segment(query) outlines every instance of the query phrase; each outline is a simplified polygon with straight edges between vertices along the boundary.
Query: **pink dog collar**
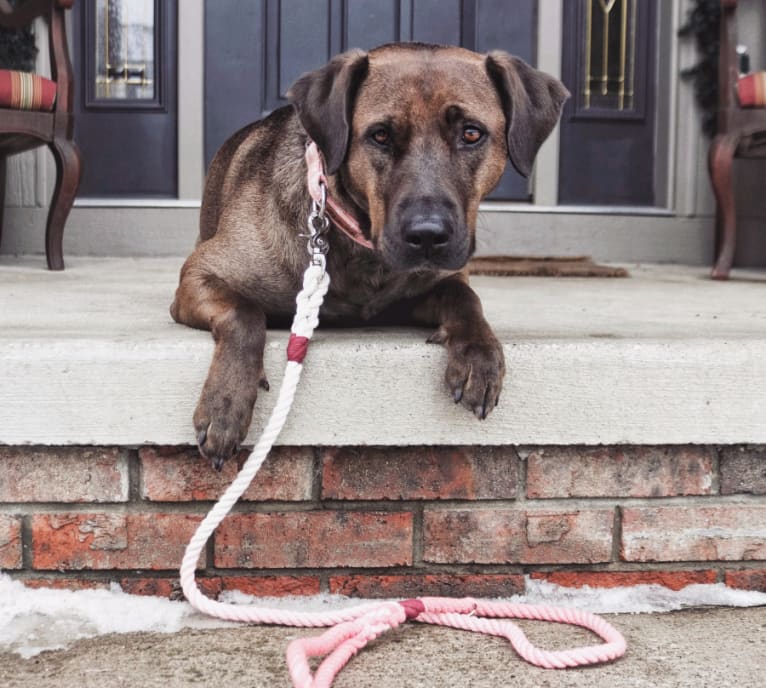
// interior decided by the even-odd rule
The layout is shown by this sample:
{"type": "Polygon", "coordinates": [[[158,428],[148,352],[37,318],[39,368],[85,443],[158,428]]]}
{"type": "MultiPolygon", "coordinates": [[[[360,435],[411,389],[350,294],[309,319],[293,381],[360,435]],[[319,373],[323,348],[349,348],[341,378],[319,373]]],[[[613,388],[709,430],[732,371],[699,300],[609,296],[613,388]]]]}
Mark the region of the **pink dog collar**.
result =
{"type": "MultiPolygon", "coordinates": [[[[333,198],[327,194],[326,199],[326,206],[327,212],[333,224],[341,231],[356,243],[369,249],[374,249],[372,242],[365,237],[356,219],[333,198]]],[[[313,200],[318,203],[322,202],[321,184],[327,188],[327,182],[324,164],[321,154],[315,142],[311,141],[307,147],[305,155],[307,167],[307,179],[309,192],[313,200]]]]}

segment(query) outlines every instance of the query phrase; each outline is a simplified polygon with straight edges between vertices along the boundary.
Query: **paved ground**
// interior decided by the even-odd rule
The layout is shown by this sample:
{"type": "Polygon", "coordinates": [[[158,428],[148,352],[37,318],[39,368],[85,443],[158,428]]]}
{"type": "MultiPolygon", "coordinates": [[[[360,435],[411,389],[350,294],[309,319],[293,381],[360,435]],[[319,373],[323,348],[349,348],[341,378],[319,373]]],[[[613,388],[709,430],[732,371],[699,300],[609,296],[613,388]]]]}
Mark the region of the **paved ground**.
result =
{"type": "MultiPolygon", "coordinates": [[[[517,688],[617,688],[624,685],[633,688],[754,688],[763,686],[766,661],[766,607],[743,609],[705,609],[653,615],[613,615],[608,619],[624,633],[629,647],[626,657],[612,664],[588,669],[553,671],[538,669],[522,663],[503,640],[445,629],[409,625],[395,631],[361,652],[338,677],[334,688],[497,688],[508,685],[517,688]]],[[[179,688],[195,685],[214,687],[290,688],[283,656],[288,641],[299,633],[314,633],[280,628],[237,628],[224,630],[188,631],[168,635],[148,634],[114,635],[80,641],[67,651],[47,652],[29,660],[0,652],[0,684],[8,688],[105,688],[128,686],[146,688],[179,688]]],[[[524,623],[524,628],[533,642],[551,649],[591,642],[587,632],[551,624],[524,623]]]]}

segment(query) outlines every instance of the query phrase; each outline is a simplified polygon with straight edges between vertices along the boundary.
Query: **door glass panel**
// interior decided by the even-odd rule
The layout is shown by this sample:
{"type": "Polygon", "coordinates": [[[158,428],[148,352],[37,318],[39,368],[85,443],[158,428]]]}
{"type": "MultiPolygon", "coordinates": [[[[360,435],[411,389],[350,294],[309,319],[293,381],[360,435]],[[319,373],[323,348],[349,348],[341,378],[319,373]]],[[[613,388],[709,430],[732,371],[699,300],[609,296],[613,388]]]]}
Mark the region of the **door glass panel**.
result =
{"type": "Polygon", "coordinates": [[[636,0],[586,0],[584,55],[584,88],[580,96],[583,109],[595,108],[622,111],[633,109],[635,82],[636,0]]]}
{"type": "Polygon", "coordinates": [[[155,96],[155,0],[96,0],[95,35],[95,74],[96,84],[95,95],[98,100],[153,100],[155,96]]]}
{"type": "Polygon", "coordinates": [[[665,4],[659,0],[569,0],[564,3],[564,26],[562,52],[562,80],[573,95],[565,106],[561,124],[559,166],[559,202],[563,204],[649,206],[655,205],[656,183],[656,94],[658,85],[656,68],[659,7],[665,4]]]}

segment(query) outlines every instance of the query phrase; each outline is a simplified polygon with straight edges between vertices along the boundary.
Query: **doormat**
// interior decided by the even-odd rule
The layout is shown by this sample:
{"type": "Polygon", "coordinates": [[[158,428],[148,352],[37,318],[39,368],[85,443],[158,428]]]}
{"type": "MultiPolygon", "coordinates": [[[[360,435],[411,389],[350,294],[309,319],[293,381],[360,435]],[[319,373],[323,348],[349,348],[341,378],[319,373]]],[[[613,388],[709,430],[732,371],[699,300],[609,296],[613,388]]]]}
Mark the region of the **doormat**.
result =
{"type": "Polygon", "coordinates": [[[628,271],[622,267],[602,265],[593,262],[589,256],[563,257],[490,256],[489,256],[472,258],[468,264],[469,274],[476,275],[503,276],[571,277],[629,277],[628,271]]]}

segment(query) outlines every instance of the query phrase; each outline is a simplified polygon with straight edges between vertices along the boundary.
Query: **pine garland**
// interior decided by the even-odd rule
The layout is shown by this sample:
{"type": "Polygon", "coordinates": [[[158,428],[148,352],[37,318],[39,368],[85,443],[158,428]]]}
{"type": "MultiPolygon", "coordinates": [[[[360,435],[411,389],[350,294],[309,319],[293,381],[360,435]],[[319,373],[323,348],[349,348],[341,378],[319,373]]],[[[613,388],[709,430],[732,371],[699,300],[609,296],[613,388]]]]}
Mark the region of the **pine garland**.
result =
{"type": "MultiPolygon", "coordinates": [[[[0,68],[30,72],[34,70],[37,51],[34,35],[31,26],[18,29],[12,29],[0,27],[0,68]]],[[[17,5],[19,0],[11,0],[11,5],[17,5]]]]}
{"type": "Polygon", "coordinates": [[[704,133],[711,137],[715,135],[717,126],[718,90],[718,68],[720,33],[720,0],[696,0],[696,6],[690,11],[686,24],[679,30],[679,35],[683,37],[693,36],[701,59],[696,65],[681,72],[683,78],[692,80],[696,99],[702,110],[702,126],[704,133]]]}

